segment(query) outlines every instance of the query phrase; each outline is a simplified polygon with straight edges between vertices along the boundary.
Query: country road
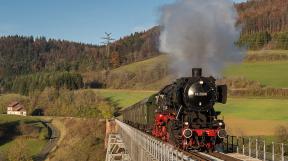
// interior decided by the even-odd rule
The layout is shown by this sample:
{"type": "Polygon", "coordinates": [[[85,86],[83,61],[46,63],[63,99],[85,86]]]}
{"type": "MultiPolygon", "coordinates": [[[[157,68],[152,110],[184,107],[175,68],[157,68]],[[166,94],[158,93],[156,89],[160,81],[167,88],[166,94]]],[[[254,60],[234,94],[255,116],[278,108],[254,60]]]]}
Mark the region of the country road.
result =
{"type": "Polygon", "coordinates": [[[34,161],[44,161],[49,153],[50,152],[52,151],[55,146],[56,146],[58,141],[60,137],[60,133],[58,129],[51,124],[52,120],[51,121],[47,122],[49,121],[43,121],[43,122],[47,127],[49,131],[49,138],[48,142],[43,148],[39,154],[34,157],[33,158],[34,161]]]}

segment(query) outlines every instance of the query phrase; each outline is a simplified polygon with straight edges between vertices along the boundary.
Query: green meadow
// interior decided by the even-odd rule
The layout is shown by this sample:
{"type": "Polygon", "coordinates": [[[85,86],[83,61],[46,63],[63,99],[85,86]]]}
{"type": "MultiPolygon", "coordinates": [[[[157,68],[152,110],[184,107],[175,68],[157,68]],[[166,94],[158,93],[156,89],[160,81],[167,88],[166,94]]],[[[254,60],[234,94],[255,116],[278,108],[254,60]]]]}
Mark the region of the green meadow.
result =
{"type": "Polygon", "coordinates": [[[154,93],[156,93],[156,91],[152,91],[136,90],[125,90],[107,89],[98,89],[100,90],[95,90],[96,92],[107,99],[108,99],[119,106],[120,107],[124,108],[125,107],[132,105],[145,98],[148,97],[154,93]]]}
{"type": "Polygon", "coordinates": [[[216,104],[216,110],[217,110],[221,111],[224,116],[232,117],[236,117],[245,119],[256,120],[272,120],[287,121],[288,124],[288,99],[262,99],[256,98],[258,99],[252,98],[231,98],[227,100],[227,104],[216,104]]]}
{"type": "Polygon", "coordinates": [[[253,80],[258,81],[262,84],[270,87],[281,88],[287,88],[288,86],[288,61],[273,61],[271,62],[251,62],[249,63],[247,62],[240,64],[228,66],[224,71],[224,75],[230,77],[244,77],[250,80],[253,80]]]}

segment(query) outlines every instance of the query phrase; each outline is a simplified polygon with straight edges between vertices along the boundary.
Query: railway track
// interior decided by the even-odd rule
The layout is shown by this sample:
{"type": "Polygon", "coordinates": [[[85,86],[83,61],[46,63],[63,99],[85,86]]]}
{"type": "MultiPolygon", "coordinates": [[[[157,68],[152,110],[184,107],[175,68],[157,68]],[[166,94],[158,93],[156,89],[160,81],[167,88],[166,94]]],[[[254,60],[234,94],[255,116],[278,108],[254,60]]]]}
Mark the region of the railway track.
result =
{"type": "MultiPolygon", "coordinates": [[[[200,152],[191,152],[183,151],[183,150],[178,148],[178,151],[180,151],[187,156],[192,159],[198,161],[222,161],[224,160],[217,158],[219,157],[212,156],[212,155],[200,152]]],[[[233,161],[235,160],[230,160],[233,161]]]]}
{"type": "Polygon", "coordinates": [[[216,152],[210,153],[193,152],[185,152],[181,151],[184,153],[188,156],[192,158],[193,160],[200,161],[242,161],[242,160],[226,155],[223,153],[216,152]]]}
{"type": "Polygon", "coordinates": [[[215,152],[211,153],[207,153],[212,156],[220,159],[226,161],[241,161],[241,160],[227,155],[223,153],[218,152],[215,152]]]}
{"type": "Polygon", "coordinates": [[[202,161],[218,161],[218,159],[216,158],[201,154],[202,153],[197,152],[194,152],[186,154],[191,157],[193,160],[202,161]]]}

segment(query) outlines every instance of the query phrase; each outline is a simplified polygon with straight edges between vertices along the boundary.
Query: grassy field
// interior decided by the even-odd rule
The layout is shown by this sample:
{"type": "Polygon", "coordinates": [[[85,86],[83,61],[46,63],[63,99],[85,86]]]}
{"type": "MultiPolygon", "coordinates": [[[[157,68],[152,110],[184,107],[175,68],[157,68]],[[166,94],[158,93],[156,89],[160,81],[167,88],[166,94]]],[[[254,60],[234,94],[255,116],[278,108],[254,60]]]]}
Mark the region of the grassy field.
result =
{"type": "Polygon", "coordinates": [[[228,126],[227,126],[230,133],[236,135],[274,135],[275,128],[281,125],[287,126],[288,122],[288,100],[282,99],[263,99],[241,98],[230,98],[227,104],[223,105],[219,104],[216,105],[216,110],[222,111],[221,115],[224,116],[224,119],[228,126]]]}
{"type": "Polygon", "coordinates": [[[48,130],[43,124],[38,117],[27,117],[8,115],[0,115],[0,132],[2,132],[2,136],[0,135],[1,139],[0,144],[0,152],[4,155],[13,149],[17,148],[18,144],[21,139],[23,139],[25,145],[23,145],[27,150],[28,154],[30,157],[40,152],[43,147],[47,142],[46,138],[48,137],[48,130]]]}
{"type": "Polygon", "coordinates": [[[227,104],[223,105],[224,104],[217,104],[216,107],[217,110],[222,111],[222,114],[226,116],[232,117],[236,117],[245,119],[256,120],[273,120],[278,121],[276,120],[287,121],[288,124],[288,100],[286,99],[269,99],[237,98],[231,98],[230,100],[229,98],[227,104]]]}
{"type": "MultiPolygon", "coordinates": [[[[275,61],[256,61],[248,62],[246,61],[243,63],[229,66],[224,70],[223,75],[227,77],[245,77],[246,79],[258,81],[262,84],[270,87],[283,88],[287,88],[288,86],[288,72],[284,72],[288,70],[288,63],[287,58],[286,60],[280,61],[279,60],[275,61]]],[[[250,51],[248,52],[248,56],[255,56],[262,57],[274,55],[283,56],[287,56],[288,54],[288,50],[260,50],[258,51],[250,51]]]]}
{"type": "Polygon", "coordinates": [[[147,97],[148,97],[154,93],[155,93],[155,91],[151,91],[127,90],[123,90],[105,89],[101,89],[97,90],[94,90],[102,96],[110,100],[115,103],[119,106],[122,107],[126,107],[132,105],[137,102],[147,97]]]}
{"type": "Polygon", "coordinates": [[[146,70],[148,71],[154,69],[157,65],[162,64],[167,64],[168,62],[168,57],[165,55],[162,55],[149,59],[130,64],[114,69],[112,72],[118,72],[125,71],[134,72],[141,68],[146,70]]]}
{"type": "Polygon", "coordinates": [[[287,88],[288,86],[288,61],[274,61],[272,62],[262,62],[244,63],[227,67],[224,72],[224,75],[230,77],[240,77],[242,76],[250,80],[252,80],[259,81],[261,84],[266,85],[272,87],[283,88],[287,88]]]}
{"type": "MultiPolygon", "coordinates": [[[[224,116],[225,121],[227,125],[229,132],[234,135],[274,135],[275,127],[282,125],[286,126],[288,123],[288,100],[283,99],[279,99],[243,98],[230,98],[227,104],[223,105],[218,104],[216,107],[216,110],[222,111],[222,116],[224,116]]],[[[154,93],[154,91],[128,90],[96,90],[100,94],[106,98],[110,98],[114,101],[117,101],[121,107],[125,107],[131,105],[144,98],[149,96],[154,93]]]]}

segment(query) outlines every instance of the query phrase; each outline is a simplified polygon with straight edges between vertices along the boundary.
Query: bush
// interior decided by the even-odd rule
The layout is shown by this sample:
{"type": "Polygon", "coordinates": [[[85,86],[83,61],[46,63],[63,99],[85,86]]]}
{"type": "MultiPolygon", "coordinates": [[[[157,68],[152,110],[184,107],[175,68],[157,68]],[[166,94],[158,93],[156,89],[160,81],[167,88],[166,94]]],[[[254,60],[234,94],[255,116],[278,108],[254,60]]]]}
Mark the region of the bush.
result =
{"type": "Polygon", "coordinates": [[[108,118],[112,116],[113,111],[113,107],[103,97],[97,96],[95,92],[91,90],[71,91],[72,90],[63,89],[47,88],[42,92],[38,93],[31,93],[30,98],[32,107],[30,111],[34,111],[34,108],[40,107],[43,109],[44,115],[57,116],[68,116],[83,117],[87,117],[108,118]]]}
{"type": "Polygon", "coordinates": [[[288,127],[282,126],[278,126],[275,130],[275,135],[278,142],[283,143],[288,143],[288,127]]]}
{"type": "Polygon", "coordinates": [[[15,145],[10,147],[8,150],[7,155],[7,160],[10,161],[32,161],[32,158],[29,157],[29,151],[28,146],[27,146],[24,138],[18,138],[16,141],[15,145]]]}
{"type": "Polygon", "coordinates": [[[287,50],[288,48],[288,32],[278,32],[280,33],[276,33],[273,37],[273,44],[276,49],[283,49],[287,50]]]}

